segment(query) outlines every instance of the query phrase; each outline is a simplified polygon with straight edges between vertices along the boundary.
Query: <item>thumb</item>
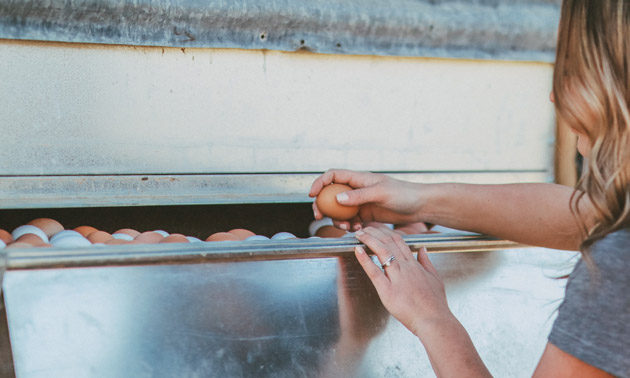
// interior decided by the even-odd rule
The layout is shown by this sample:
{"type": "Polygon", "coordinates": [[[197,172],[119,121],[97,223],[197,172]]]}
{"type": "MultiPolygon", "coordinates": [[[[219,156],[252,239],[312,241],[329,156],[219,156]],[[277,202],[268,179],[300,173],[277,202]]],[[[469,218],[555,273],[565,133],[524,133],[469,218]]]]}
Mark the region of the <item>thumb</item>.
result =
{"type": "Polygon", "coordinates": [[[366,188],[362,188],[340,193],[336,195],[337,202],[343,205],[350,206],[357,206],[372,202],[376,202],[380,199],[380,195],[379,190],[373,187],[366,188]]]}

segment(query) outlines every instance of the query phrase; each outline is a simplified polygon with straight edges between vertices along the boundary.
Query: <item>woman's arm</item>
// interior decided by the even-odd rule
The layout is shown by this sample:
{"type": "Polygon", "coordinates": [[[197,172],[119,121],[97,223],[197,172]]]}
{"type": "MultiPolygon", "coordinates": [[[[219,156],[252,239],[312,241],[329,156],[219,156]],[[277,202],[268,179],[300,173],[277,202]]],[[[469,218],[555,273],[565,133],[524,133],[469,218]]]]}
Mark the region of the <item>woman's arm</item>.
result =
{"type": "Polygon", "coordinates": [[[567,353],[550,343],[548,343],[532,378],[545,378],[549,377],[560,378],[613,378],[614,376],[606,372],[586,363],[575,357],[567,353]]]}
{"type": "MultiPolygon", "coordinates": [[[[574,188],[553,184],[515,184],[493,185],[451,184],[429,184],[418,187],[418,196],[422,199],[418,211],[418,217],[425,221],[457,229],[466,230],[494,236],[530,245],[558,249],[577,250],[584,236],[570,209],[569,203],[574,188]]],[[[581,205],[581,214],[588,214],[588,209],[581,205]]]]}
{"type": "Polygon", "coordinates": [[[356,247],[355,254],[359,262],[374,285],[381,300],[386,309],[407,328],[418,337],[425,347],[433,368],[438,377],[491,377],[475,348],[467,332],[449,309],[443,283],[436,270],[428,258],[426,250],[421,249],[416,260],[400,235],[385,228],[379,229],[369,227],[356,233],[356,237],[373,251],[378,257],[382,264],[391,256],[395,258],[384,271],[373,262],[362,247],[356,247]]]}
{"type": "MultiPolygon", "coordinates": [[[[356,247],[355,254],[359,262],[374,285],[381,300],[386,309],[407,328],[418,337],[425,347],[433,368],[438,377],[489,377],[490,373],[484,365],[467,332],[449,309],[443,283],[437,271],[430,261],[425,249],[420,249],[416,260],[400,235],[385,228],[379,229],[369,227],[356,233],[356,237],[375,253],[381,263],[385,263],[393,256],[390,264],[383,269],[377,266],[360,246],[356,247]]],[[[534,375],[535,378],[575,378],[595,378],[612,377],[611,375],[571,355],[548,343],[534,375]]]]}
{"type": "MultiPolygon", "coordinates": [[[[395,223],[427,222],[453,228],[486,234],[530,245],[552,248],[574,250],[578,249],[583,235],[568,205],[574,188],[553,184],[508,184],[504,185],[442,184],[420,184],[396,180],[386,175],[344,170],[330,170],[314,181],[309,195],[315,197],[324,186],[333,182],[346,184],[356,189],[336,197],[339,203],[349,205],[361,205],[357,218],[344,222],[334,222],[339,228],[358,230],[362,224],[372,221],[395,223]]],[[[590,212],[583,199],[580,209],[584,217],[590,212]]],[[[314,203],[315,218],[322,217],[314,203]]],[[[588,227],[593,222],[586,222],[588,227]]]]}

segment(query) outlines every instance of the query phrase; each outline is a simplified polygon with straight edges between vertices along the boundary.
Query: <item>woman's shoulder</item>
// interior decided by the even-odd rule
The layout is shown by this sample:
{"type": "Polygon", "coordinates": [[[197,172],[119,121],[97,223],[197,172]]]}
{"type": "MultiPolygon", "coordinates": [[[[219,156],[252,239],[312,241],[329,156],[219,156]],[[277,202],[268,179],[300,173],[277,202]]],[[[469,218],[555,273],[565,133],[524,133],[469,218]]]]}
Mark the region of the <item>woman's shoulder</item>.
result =
{"type": "Polygon", "coordinates": [[[564,300],[559,309],[557,317],[548,340],[566,352],[594,366],[620,377],[630,377],[630,291],[630,230],[621,230],[610,234],[594,243],[588,252],[576,266],[568,281],[564,300]]]}
{"type": "Polygon", "coordinates": [[[630,267],[630,228],[626,228],[611,233],[607,235],[593,244],[588,252],[596,267],[600,269],[627,272],[630,267]]]}
{"type": "Polygon", "coordinates": [[[596,242],[596,244],[603,243],[615,243],[623,241],[628,242],[626,241],[630,241],[630,228],[623,228],[616,231],[612,232],[608,234],[603,238],[596,242]]]}

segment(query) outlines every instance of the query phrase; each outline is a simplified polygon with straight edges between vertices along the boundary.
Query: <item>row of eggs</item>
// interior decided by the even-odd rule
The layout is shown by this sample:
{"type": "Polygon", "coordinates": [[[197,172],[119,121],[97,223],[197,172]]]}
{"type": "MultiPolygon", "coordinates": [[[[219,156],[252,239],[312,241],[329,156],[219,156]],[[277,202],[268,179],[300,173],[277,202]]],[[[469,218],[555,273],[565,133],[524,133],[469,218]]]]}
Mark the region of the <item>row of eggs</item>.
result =
{"type": "MultiPolygon", "coordinates": [[[[53,246],[58,247],[85,247],[95,245],[130,244],[179,243],[199,243],[204,241],[196,237],[176,233],[170,234],[166,231],[160,230],[141,232],[128,228],[120,229],[111,234],[90,226],[80,226],[71,230],[66,230],[58,221],[48,218],[39,218],[18,227],[10,233],[5,230],[0,229],[0,248],[24,248],[53,246]]],[[[247,241],[296,239],[296,235],[286,232],[279,232],[270,237],[258,235],[251,231],[237,228],[226,232],[218,232],[206,237],[205,242],[226,241],[247,241]]],[[[310,231],[311,237],[340,237],[353,235],[333,226],[329,218],[323,221],[315,221],[311,224],[310,231]]]]}

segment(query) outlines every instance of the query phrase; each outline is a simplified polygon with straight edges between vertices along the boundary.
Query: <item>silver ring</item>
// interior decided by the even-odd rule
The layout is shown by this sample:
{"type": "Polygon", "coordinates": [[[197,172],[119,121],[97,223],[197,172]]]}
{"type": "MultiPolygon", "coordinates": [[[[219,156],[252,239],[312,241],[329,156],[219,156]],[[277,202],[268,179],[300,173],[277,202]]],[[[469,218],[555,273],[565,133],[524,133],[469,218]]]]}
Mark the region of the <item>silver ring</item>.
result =
{"type": "Polygon", "coordinates": [[[382,263],[383,268],[389,267],[390,266],[392,262],[396,260],[395,256],[391,255],[384,263],[382,263]]]}

